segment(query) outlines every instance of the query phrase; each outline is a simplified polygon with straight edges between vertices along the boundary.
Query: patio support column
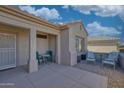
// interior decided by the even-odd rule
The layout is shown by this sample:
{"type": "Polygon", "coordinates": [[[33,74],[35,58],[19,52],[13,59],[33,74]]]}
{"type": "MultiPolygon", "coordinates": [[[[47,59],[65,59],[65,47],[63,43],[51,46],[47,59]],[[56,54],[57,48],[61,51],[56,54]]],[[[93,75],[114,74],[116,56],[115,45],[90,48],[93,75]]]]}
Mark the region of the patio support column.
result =
{"type": "Polygon", "coordinates": [[[29,46],[29,73],[33,72],[38,71],[38,65],[36,59],[36,29],[35,28],[31,28],[30,33],[30,34],[29,38],[30,36],[29,43],[30,41],[29,46]]]}
{"type": "Polygon", "coordinates": [[[60,52],[60,48],[61,50],[60,45],[61,47],[60,42],[60,35],[61,34],[57,35],[57,61],[59,65],[60,63],[60,55],[61,57],[60,52]]]}

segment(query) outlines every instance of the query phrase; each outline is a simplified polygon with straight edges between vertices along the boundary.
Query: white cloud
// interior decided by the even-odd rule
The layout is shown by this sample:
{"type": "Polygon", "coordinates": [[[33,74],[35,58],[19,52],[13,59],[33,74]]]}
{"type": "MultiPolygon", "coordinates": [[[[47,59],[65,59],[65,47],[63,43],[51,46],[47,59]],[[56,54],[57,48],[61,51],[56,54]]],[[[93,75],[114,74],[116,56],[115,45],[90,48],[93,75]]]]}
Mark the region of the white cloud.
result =
{"type": "Polygon", "coordinates": [[[27,12],[31,14],[34,14],[35,12],[35,8],[30,6],[19,6],[20,9],[27,12]]]}
{"type": "Polygon", "coordinates": [[[110,6],[104,5],[99,6],[93,5],[85,5],[81,6],[77,5],[78,6],[72,6],[73,8],[81,13],[89,15],[87,14],[91,14],[92,11],[93,13],[94,11],[95,15],[103,17],[108,17],[119,16],[124,22],[124,6],[114,5],[108,5],[110,6]]]}
{"type": "Polygon", "coordinates": [[[37,16],[48,20],[55,19],[60,19],[61,17],[59,13],[55,8],[51,9],[44,7],[43,7],[39,9],[34,8],[36,7],[28,6],[19,6],[20,9],[27,12],[31,14],[33,14],[37,16]]]}
{"type": "Polygon", "coordinates": [[[120,30],[123,30],[123,27],[119,25],[119,26],[116,27],[120,30]]]}
{"type": "Polygon", "coordinates": [[[111,27],[107,27],[103,26],[99,23],[98,22],[94,22],[89,24],[88,24],[86,28],[90,36],[112,36],[117,35],[122,33],[116,29],[117,28],[111,27]]]}
{"type": "Polygon", "coordinates": [[[80,5],[76,5],[78,6],[72,6],[74,9],[84,14],[88,14],[86,15],[91,14],[91,11],[95,11],[97,8],[97,6],[85,5],[80,6],[82,5],[80,5]]]}
{"type": "Polygon", "coordinates": [[[124,8],[122,13],[120,13],[120,17],[124,22],[124,8]]]}
{"type": "Polygon", "coordinates": [[[37,9],[36,11],[36,15],[39,16],[40,16],[46,19],[59,19],[60,17],[59,12],[54,8],[50,10],[50,9],[44,7],[40,9],[37,9]]]}
{"type": "Polygon", "coordinates": [[[61,7],[64,9],[68,9],[69,7],[69,5],[65,5],[61,7]]]}

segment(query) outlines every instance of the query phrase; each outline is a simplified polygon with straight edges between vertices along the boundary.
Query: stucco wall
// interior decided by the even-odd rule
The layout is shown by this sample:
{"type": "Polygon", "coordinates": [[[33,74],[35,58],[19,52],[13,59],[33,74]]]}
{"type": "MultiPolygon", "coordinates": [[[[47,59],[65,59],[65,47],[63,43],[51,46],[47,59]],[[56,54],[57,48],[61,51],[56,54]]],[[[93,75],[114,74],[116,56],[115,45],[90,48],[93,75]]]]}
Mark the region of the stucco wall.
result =
{"type": "Polygon", "coordinates": [[[25,29],[20,28],[12,26],[0,24],[0,33],[6,33],[10,34],[8,33],[15,34],[16,34],[16,59],[17,61],[16,60],[17,66],[28,64],[27,63],[29,59],[29,31],[25,29]]]}
{"type": "Polygon", "coordinates": [[[85,39],[83,40],[85,41],[84,44],[84,50],[87,50],[87,42],[86,44],[87,40],[86,42],[87,38],[87,35],[83,28],[81,29],[80,30],[80,26],[78,23],[77,25],[73,25],[69,26],[69,29],[61,32],[61,62],[62,64],[73,65],[77,64],[77,57],[76,44],[75,46],[76,42],[76,39],[75,41],[76,37],[77,36],[85,39]]]}
{"type": "Polygon", "coordinates": [[[80,30],[80,25],[78,24],[74,26],[70,26],[69,32],[70,38],[69,37],[70,42],[69,46],[70,45],[69,49],[72,51],[76,51],[75,46],[75,42],[76,36],[79,37],[83,38],[84,40],[84,46],[83,46],[85,51],[86,49],[87,51],[87,35],[85,31],[84,32],[84,28],[81,28],[80,30]]]}
{"type": "MultiPolygon", "coordinates": [[[[28,32],[24,31],[20,31],[18,34],[18,42],[17,40],[18,44],[17,42],[18,45],[17,50],[18,48],[18,52],[19,64],[17,65],[26,65],[28,63],[29,57],[29,36],[28,32]]],[[[17,60],[17,62],[18,62],[18,61],[17,60]]]]}
{"type": "Polygon", "coordinates": [[[84,27],[83,29],[81,25],[77,24],[77,25],[70,26],[69,33],[69,50],[71,58],[71,63],[69,64],[73,65],[77,64],[77,54],[78,54],[76,50],[75,43],[76,45],[76,39],[75,41],[76,37],[76,36],[84,39],[84,41],[83,50],[86,51],[87,49],[87,42],[86,44],[87,40],[87,35],[85,31],[84,32],[84,27]],[[81,26],[81,28],[79,27],[81,26]]]}
{"type": "Polygon", "coordinates": [[[57,43],[56,36],[52,35],[49,35],[49,49],[52,50],[53,54],[53,61],[56,62],[57,60],[56,61],[57,57],[56,59],[57,55],[56,57],[57,47],[57,43]]]}
{"type": "Polygon", "coordinates": [[[118,51],[117,48],[117,46],[110,46],[112,45],[108,46],[92,46],[88,45],[88,51],[99,52],[103,52],[108,53],[114,51],[118,51]]]}
{"type": "Polygon", "coordinates": [[[100,40],[92,41],[94,40],[89,40],[88,43],[88,49],[89,51],[98,52],[103,52],[108,53],[114,51],[118,51],[117,46],[117,42],[116,42],[113,40],[100,40]]]}
{"type": "Polygon", "coordinates": [[[70,63],[70,59],[69,46],[69,31],[67,30],[65,30],[61,32],[61,64],[71,65],[70,64],[69,61],[70,63]]]}
{"type": "Polygon", "coordinates": [[[70,60],[70,65],[73,65],[77,63],[77,57],[76,46],[75,48],[76,41],[75,43],[76,39],[75,41],[77,35],[79,35],[77,34],[81,32],[79,31],[77,26],[72,26],[74,27],[71,26],[69,30],[69,46],[70,60]]]}
{"type": "MultiPolygon", "coordinates": [[[[49,41],[48,43],[49,38],[50,37],[46,34],[43,35],[47,35],[47,38],[45,39],[41,38],[37,38],[37,50],[40,54],[44,54],[49,48],[48,45],[49,41]]],[[[36,33],[38,34],[42,34],[43,33],[36,33]]]]}

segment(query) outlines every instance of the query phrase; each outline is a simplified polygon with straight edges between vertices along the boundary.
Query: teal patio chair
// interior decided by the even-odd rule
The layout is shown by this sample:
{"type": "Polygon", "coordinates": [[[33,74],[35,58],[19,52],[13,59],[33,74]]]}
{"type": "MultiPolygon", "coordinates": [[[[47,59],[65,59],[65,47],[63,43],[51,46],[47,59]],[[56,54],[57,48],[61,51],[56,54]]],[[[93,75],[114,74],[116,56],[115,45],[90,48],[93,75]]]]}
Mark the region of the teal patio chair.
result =
{"type": "Polygon", "coordinates": [[[38,60],[38,64],[42,63],[43,61],[43,59],[42,54],[41,56],[37,50],[36,55],[36,59],[38,60]]]}
{"type": "Polygon", "coordinates": [[[47,61],[52,62],[53,60],[53,52],[51,50],[47,50],[46,53],[48,55],[50,56],[47,58],[47,61]]]}
{"type": "Polygon", "coordinates": [[[110,53],[109,53],[108,57],[102,61],[102,64],[108,64],[113,65],[113,66],[115,70],[116,64],[118,60],[119,53],[117,52],[112,52],[110,53]]]}
{"type": "Polygon", "coordinates": [[[89,61],[95,62],[96,61],[95,57],[95,54],[93,53],[94,52],[88,51],[86,60],[89,61]]]}

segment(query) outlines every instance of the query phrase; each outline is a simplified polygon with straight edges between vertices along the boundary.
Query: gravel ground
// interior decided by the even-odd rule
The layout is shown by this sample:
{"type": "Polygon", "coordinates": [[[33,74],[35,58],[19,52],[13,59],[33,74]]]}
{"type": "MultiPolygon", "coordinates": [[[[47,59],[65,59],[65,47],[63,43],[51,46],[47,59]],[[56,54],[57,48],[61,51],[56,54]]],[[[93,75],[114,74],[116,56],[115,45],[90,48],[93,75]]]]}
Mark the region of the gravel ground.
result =
{"type": "Polygon", "coordinates": [[[108,65],[106,65],[102,66],[102,65],[97,63],[87,62],[84,61],[84,62],[79,63],[73,67],[75,67],[91,72],[95,73],[105,76],[109,77],[108,78],[108,83],[107,87],[110,88],[124,88],[124,70],[122,69],[118,66],[117,66],[115,70],[113,69],[114,68],[108,65]]]}

